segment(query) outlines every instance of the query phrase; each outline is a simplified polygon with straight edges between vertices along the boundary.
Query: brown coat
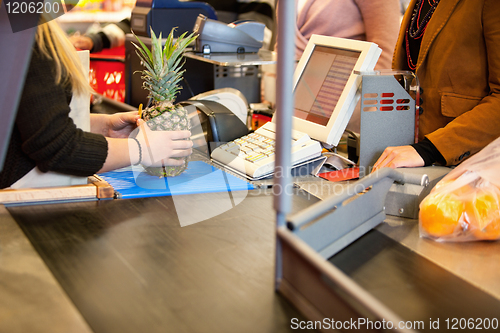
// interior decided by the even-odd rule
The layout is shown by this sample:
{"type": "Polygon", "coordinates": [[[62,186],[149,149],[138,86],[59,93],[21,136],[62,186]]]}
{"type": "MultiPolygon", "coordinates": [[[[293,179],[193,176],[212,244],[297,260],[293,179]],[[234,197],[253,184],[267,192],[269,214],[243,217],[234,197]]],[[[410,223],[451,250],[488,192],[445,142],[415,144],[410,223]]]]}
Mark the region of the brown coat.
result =
{"type": "MultiPolygon", "coordinates": [[[[425,136],[432,142],[445,158],[448,165],[454,165],[480,150],[500,135],[500,0],[441,0],[431,19],[423,37],[416,70],[423,91],[422,98],[423,113],[420,117],[419,140],[425,136]]],[[[409,23],[416,0],[412,0],[404,17],[393,59],[393,69],[403,69],[406,60],[404,38],[405,30],[409,23]]]]}

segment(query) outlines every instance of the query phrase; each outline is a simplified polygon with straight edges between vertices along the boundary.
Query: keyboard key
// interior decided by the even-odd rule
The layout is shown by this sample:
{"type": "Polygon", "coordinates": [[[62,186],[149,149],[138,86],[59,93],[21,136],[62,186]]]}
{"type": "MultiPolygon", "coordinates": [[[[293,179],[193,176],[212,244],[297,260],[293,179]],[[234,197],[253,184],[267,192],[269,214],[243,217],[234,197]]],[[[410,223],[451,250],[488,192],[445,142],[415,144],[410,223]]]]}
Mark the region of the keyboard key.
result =
{"type": "Polygon", "coordinates": [[[246,145],[246,147],[252,150],[255,150],[260,148],[259,146],[252,143],[250,143],[246,145]]]}
{"type": "Polygon", "coordinates": [[[246,160],[253,162],[256,162],[265,158],[267,158],[267,156],[263,154],[251,154],[246,157],[246,160]]]}
{"type": "Polygon", "coordinates": [[[221,146],[221,149],[227,150],[233,147],[239,147],[236,143],[232,141],[232,142],[227,143],[221,146]]]}

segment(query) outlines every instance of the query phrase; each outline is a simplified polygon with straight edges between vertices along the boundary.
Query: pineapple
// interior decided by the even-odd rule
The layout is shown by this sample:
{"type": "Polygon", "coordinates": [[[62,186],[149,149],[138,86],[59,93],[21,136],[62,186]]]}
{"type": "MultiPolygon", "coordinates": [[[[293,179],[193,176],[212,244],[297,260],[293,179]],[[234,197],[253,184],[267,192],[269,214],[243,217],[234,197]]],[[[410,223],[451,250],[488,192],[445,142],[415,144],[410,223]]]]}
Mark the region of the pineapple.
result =
{"type": "MultiPolygon", "coordinates": [[[[179,83],[185,70],[181,70],[183,64],[182,60],[182,56],[187,46],[197,38],[193,33],[188,36],[184,33],[175,40],[173,36],[174,28],[167,37],[164,47],[162,49],[162,38],[160,32],[158,39],[151,28],[151,50],[136,36],[140,46],[133,44],[136,48],[136,52],[145,68],[141,73],[143,81],[143,88],[149,92],[148,97],[152,100],[152,105],[142,111],[141,118],[146,121],[151,130],[155,131],[178,130],[190,130],[190,125],[186,109],[179,105],[174,105],[174,101],[180,89],[179,83]]],[[[187,167],[187,157],[186,157],[182,166],[146,167],[146,173],[160,177],[167,177],[176,176],[183,172],[187,167]]]]}

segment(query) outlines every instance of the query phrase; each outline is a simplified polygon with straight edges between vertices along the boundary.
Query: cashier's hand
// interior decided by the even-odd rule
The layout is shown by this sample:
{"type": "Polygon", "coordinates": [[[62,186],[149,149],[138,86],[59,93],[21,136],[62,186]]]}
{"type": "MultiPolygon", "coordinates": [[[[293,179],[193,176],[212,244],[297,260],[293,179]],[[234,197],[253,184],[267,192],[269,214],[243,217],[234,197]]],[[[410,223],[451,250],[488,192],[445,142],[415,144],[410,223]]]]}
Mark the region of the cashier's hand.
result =
{"type": "Polygon", "coordinates": [[[91,38],[79,34],[75,34],[69,37],[69,39],[75,48],[82,50],[92,50],[93,46],[93,42],[91,38]]]}
{"type": "Polygon", "coordinates": [[[137,123],[139,126],[139,131],[136,137],[140,144],[142,152],[142,160],[141,164],[145,166],[179,166],[185,163],[182,159],[176,159],[176,158],[189,156],[192,152],[193,142],[190,140],[191,132],[187,130],[177,131],[152,131],[142,119],[139,119],[137,123]]]}
{"type": "Polygon", "coordinates": [[[137,111],[132,111],[128,112],[119,112],[111,115],[107,115],[106,124],[104,131],[105,131],[104,135],[108,137],[115,138],[128,138],[133,130],[137,128],[137,123],[140,117],[137,111]]]}
{"type": "Polygon", "coordinates": [[[383,167],[397,168],[402,167],[419,167],[424,166],[425,162],[418,153],[412,146],[407,145],[403,146],[390,147],[386,148],[380,157],[374,165],[373,172],[383,167]]]}

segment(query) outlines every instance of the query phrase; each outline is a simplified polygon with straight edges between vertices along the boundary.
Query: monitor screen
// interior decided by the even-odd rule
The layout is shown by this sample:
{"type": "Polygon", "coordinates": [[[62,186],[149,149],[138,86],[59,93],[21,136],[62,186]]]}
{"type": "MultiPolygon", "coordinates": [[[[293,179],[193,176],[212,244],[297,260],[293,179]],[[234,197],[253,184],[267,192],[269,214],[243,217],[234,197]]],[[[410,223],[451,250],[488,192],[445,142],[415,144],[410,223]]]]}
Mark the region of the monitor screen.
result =
{"type": "Polygon", "coordinates": [[[327,36],[313,35],[310,39],[297,66],[294,77],[295,81],[294,94],[295,98],[294,121],[293,125],[294,129],[308,134],[311,138],[328,145],[337,146],[359,98],[358,88],[361,82],[360,76],[357,72],[373,70],[382,50],[374,43],[327,36]]]}
{"type": "Polygon", "coordinates": [[[295,92],[295,110],[294,115],[299,118],[316,123],[320,125],[326,126],[338,101],[360,55],[359,51],[344,50],[320,45],[314,47],[313,52],[297,84],[295,92]]]}

